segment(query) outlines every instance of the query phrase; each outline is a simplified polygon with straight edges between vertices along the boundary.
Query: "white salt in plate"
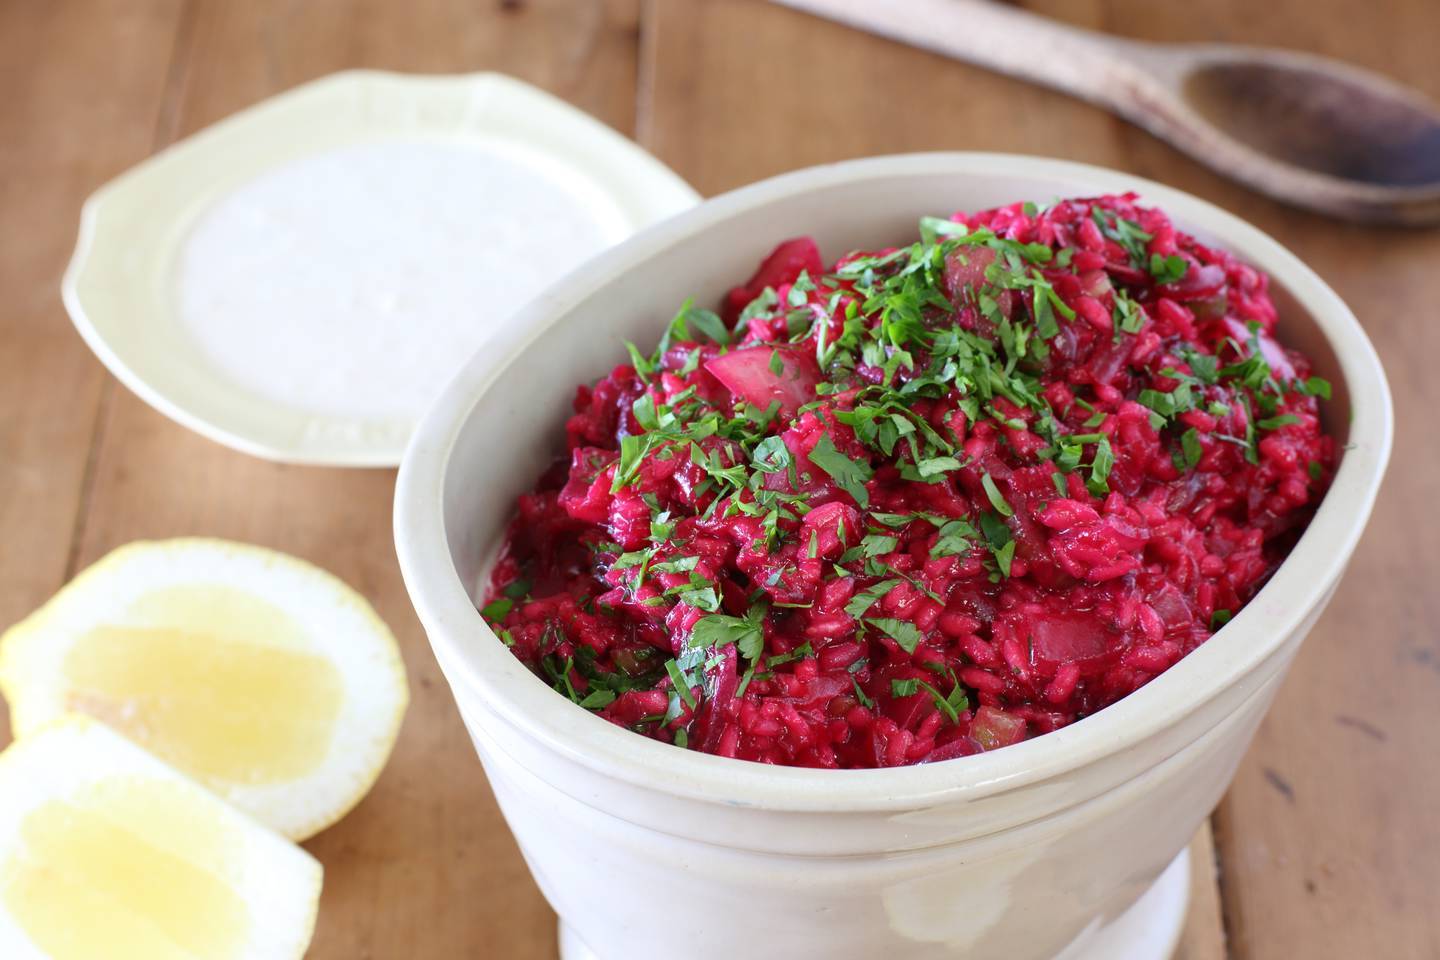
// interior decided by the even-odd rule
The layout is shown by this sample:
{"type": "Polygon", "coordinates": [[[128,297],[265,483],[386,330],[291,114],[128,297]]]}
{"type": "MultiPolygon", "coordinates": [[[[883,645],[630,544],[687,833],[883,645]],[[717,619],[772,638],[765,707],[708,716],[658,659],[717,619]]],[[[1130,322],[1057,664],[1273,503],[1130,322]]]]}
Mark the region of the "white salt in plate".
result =
{"type": "Polygon", "coordinates": [[[448,379],[526,300],[597,252],[699,200],[692,188],[638,146],[558,99],[503,75],[429,77],[358,71],[323,78],[250,108],[166,150],[108,184],[88,199],[63,291],[67,309],[86,342],[119,380],[166,416],[214,440],[250,454],[286,462],[359,466],[397,465],[413,426],[448,379]]]}

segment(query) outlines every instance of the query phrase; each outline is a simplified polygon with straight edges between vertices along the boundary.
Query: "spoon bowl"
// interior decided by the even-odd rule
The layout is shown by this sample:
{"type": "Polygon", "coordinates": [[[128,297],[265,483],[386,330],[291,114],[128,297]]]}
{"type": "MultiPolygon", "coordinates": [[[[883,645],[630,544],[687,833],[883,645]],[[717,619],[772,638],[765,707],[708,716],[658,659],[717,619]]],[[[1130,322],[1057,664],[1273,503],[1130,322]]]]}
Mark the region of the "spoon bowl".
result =
{"type": "Polygon", "coordinates": [[[1367,72],[1339,68],[1334,62],[1226,47],[1212,62],[1198,64],[1185,78],[1182,95],[1195,111],[1219,131],[1275,159],[1318,174],[1362,184],[1400,188],[1440,186],[1440,114],[1408,90],[1367,72]]]}

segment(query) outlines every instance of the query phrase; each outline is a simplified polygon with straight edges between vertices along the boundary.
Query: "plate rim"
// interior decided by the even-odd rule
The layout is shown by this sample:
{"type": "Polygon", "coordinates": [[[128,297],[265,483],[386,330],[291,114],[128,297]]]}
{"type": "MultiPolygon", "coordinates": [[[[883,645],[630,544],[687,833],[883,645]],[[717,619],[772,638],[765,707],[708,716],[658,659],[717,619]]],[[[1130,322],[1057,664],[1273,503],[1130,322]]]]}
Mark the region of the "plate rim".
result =
{"type": "MultiPolygon", "coordinates": [[[[568,102],[510,75],[491,71],[456,74],[416,74],[358,68],[325,75],[248,106],[156,152],[94,190],[82,206],[76,246],[61,281],[61,299],[74,327],[92,352],[119,382],[163,416],[217,443],[255,457],[285,464],[373,468],[398,467],[409,439],[423,415],[396,420],[316,414],[277,403],[237,385],[211,381],[223,401],[248,406],[249,424],[209,413],[193,388],[153,380],[142,371],[146,347],[118,342],[124,335],[162,323],[143,314],[174,315],[135,272],[125,273],[123,284],[101,282],[96,272],[136,252],[119,246],[115,233],[125,222],[114,208],[155,189],[155,178],[170,170],[207,165],[207,182],[245,183],[279,165],[348,146],[406,140],[399,125],[388,134],[353,110],[338,117],[341,143],[319,142],[283,152],[273,134],[289,117],[332,101],[347,101],[366,86],[387,97],[408,100],[419,125],[408,129],[428,137],[496,134],[552,156],[556,151],[521,129],[486,129],[498,110],[521,108],[549,130],[559,131],[580,150],[611,157],[611,164],[588,167],[595,186],[613,198],[628,221],[627,236],[698,203],[702,197],[686,182],[638,144],[568,102]],[[427,105],[466,100],[472,106],[458,126],[424,120],[427,105]],[[118,318],[110,305],[95,302],[99,294],[112,299],[122,287],[130,306],[150,306],[118,318]],[[255,155],[241,157],[218,150],[244,137],[257,148],[255,155]]],[[[181,240],[173,238],[197,204],[204,209],[229,191],[220,189],[215,196],[188,187],[155,232],[172,234],[171,247],[155,240],[138,246],[152,257],[171,256],[181,240]]]]}

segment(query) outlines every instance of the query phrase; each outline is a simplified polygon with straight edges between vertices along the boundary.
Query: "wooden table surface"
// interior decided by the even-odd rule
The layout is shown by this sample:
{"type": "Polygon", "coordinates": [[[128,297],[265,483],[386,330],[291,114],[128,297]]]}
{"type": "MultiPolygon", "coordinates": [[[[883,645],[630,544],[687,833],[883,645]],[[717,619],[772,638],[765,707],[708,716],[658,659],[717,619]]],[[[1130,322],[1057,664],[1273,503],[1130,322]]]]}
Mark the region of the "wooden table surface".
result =
{"type": "MultiPolygon", "coordinates": [[[[400,582],[389,530],[394,471],[308,469],[266,463],[219,447],[160,416],[110,378],[69,326],[57,293],[85,195],[146,155],[258,100],[328,72],[359,66],[423,72],[505,71],[551,90],[638,140],[707,195],[807,164],[873,154],[940,149],[1004,150],[1061,156],[1129,170],[1199,194],[1253,221],[1306,259],[1353,307],[1377,344],[1394,387],[1399,442],[1374,520],[1328,613],[1312,634],[1208,832],[1197,839],[1196,895],[1182,954],[1188,960],[1372,957],[1423,960],[1440,957],[1440,672],[1439,444],[1433,430],[1440,380],[1424,372],[1440,351],[1440,233],[1356,228],[1283,208],[1231,184],[1118,120],[1065,98],[752,0],[405,0],[0,0],[0,423],[0,626],[24,616],[82,567],[130,539],[201,533],[264,544],[323,564],[369,596],[402,639],[414,700],[394,757],[371,796],[346,820],[307,844],[327,869],[313,958],[554,958],[554,923],[503,824],[400,582]]],[[[1077,24],[1149,40],[1262,42],[1329,54],[1389,73],[1440,99],[1440,9],[1433,0],[1217,0],[1194,4],[1138,0],[1045,0],[1028,6],[1077,24]]]]}

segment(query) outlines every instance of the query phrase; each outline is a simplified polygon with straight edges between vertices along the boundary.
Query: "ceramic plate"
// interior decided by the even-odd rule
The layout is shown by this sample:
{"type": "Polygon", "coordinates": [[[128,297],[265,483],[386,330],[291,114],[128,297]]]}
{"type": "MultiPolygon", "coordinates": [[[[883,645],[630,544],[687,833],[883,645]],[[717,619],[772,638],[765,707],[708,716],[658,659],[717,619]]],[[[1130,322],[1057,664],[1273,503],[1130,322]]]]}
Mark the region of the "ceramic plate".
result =
{"type": "MultiPolygon", "coordinates": [[[[589,116],[530,86],[501,75],[413,76],[364,71],[331,75],[254,106],[165,150],[98,190],[84,206],[77,248],[64,280],[64,301],[74,323],[90,347],[120,381],[166,416],[218,442],[253,455],[286,462],[354,466],[397,465],[420,411],[392,411],[362,399],[373,384],[353,384],[354,406],[308,404],[257,389],[254,380],[227,366],[181,316],[180,265],[205,215],[268,173],[340,151],[442,141],[450,147],[500,153],[553,180],[557,188],[579,199],[608,244],[696,203],[699,197],[687,184],[639,147],[589,116]]],[[[510,307],[476,304],[476,323],[494,326],[508,319],[510,307]]],[[[336,351],[345,349],[345,316],[335,317],[336,351]]],[[[265,349],[245,350],[243,363],[260,364],[265,349]]],[[[444,378],[425,387],[438,392],[444,378]]]]}

